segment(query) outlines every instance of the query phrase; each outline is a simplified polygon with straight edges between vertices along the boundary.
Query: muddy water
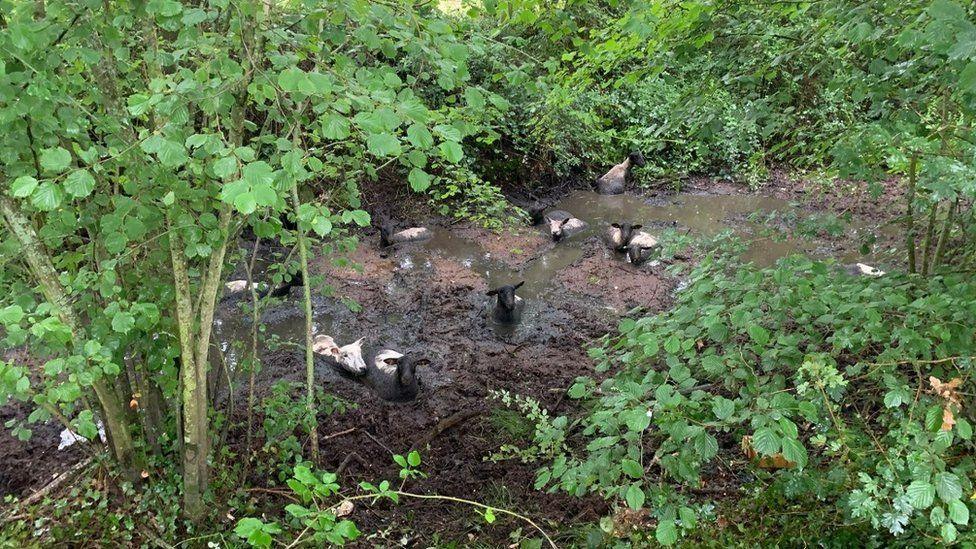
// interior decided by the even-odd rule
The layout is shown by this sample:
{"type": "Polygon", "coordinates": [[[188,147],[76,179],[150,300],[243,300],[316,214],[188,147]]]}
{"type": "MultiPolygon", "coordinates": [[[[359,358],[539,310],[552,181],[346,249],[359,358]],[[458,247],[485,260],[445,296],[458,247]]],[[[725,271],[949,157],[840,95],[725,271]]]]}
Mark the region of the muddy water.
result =
{"type": "MultiPolygon", "coordinates": [[[[426,242],[387,249],[393,272],[384,289],[388,300],[394,301],[411,294],[411,286],[420,283],[417,274],[433,271],[432,258],[437,257],[455,262],[484,280],[488,288],[525,281],[518,294],[528,301],[522,320],[518,326],[491,326],[498,337],[517,341],[519,333],[536,332],[546,321],[547,303],[558,286],[557,274],[582,259],[586,243],[597,237],[602,238],[611,222],[643,223],[645,231],[655,234],[669,228],[699,236],[712,236],[729,229],[749,244],[744,259],[762,266],[773,265],[777,259],[796,253],[803,253],[816,257],[824,257],[830,254],[807,239],[790,236],[772,236],[763,223],[747,220],[753,213],[758,220],[773,212],[796,216],[805,215],[785,200],[753,194],[727,195],[680,194],[665,200],[650,201],[631,195],[607,196],[585,191],[576,191],[555,204],[552,209],[566,210],[590,224],[586,230],[562,242],[544,247],[536,256],[515,267],[495,257],[476,241],[458,236],[447,227],[434,227],[434,237],[426,242]]],[[[328,333],[342,343],[362,336],[363,322],[375,324],[378,329],[403,325],[404,317],[387,314],[357,314],[335,299],[316,296],[314,306],[315,333],[328,333]]],[[[304,322],[298,290],[294,290],[291,298],[265,312],[262,318],[265,328],[260,337],[262,342],[277,338],[288,344],[297,344],[303,340],[304,322]]],[[[250,323],[248,317],[238,314],[223,314],[216,322],[216,331],[233,364],[235,352],[230,347],[229,341],[250,341],[250,323]]],[[[849,253],[836,258],[843,262],[866,261],[863,256],[849,253]]],[[[626,257],[606,249],[606,261],[626,262],[626,257]]],[[[486,317],[492,299],[484,297],[482,307],[486,317]]],[[[855,221],[847,232],[867,230],[855,221]]],[[[394,339],[405,338],[408,334],[391,334],[394,339]]],[[[547,234],[547,227],[541,226],[536,230],[547,234]]]]}

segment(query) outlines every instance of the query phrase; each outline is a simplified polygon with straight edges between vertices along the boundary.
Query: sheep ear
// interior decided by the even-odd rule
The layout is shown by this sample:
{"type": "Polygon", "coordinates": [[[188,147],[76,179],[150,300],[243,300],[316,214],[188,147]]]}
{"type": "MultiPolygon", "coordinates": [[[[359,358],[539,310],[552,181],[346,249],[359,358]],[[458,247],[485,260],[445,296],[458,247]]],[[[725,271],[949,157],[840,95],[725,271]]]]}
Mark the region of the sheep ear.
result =
{"type": "Polygon", "coordinates": [[[384,362],[388,365],[392,365],[390,366],[397,365],[400,361],[400,359],[396,357],[391,357],[384,359],[384,362]]]}
{"type": "Polygon", "coordinates": [[[570,220],[570,218],[566,218],[560,222],[560,226],[563,226],[567,224],[570,220]]]}
{"type": "Polygon", "coordinates": [[[525,281],[524,280],[520,282],[513,286],[513,289],[517,289],[524,285],[525,281]]]}
{"type": "Polygon", "coordinates": [[[490,290],[485,294],[488,296],[493,296],[497,294],[498,292],[497,288],[492,290],[490,290]]]}
{"type": "Polygon", "coordinates": [[[430,365],[431,361],[426,358],[415,360],[413,364],[416,366],[425,366],[430,365]]]}
{"type": "Polygon", "coordinates": [[[616,223],[612,223],[611,226],[612,227],[618,229],[622,228],[621,227],[620,224],[616,223]]]}
{"type": "Polygon", "coordinates": [[[632,226],[632,229],[636,231],[642,228],[642,226],[641,224],[637,224],[632,226]]]}

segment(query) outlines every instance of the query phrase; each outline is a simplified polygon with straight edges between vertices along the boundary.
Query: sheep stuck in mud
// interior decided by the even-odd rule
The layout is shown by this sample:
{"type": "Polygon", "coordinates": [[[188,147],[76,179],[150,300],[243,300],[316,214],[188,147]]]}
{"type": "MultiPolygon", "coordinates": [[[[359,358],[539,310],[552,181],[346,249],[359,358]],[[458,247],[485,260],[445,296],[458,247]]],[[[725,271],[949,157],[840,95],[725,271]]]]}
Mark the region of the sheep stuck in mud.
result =
{"type": "Polygon", "coordinates": [[[608,243],[614,251],[621,252],[625,252],[633,237],[643,226],[639,224],[621,223],[612,223],[607,232],[607,237],[608,243]]]}
{"type": "Polygon", "coordinates": [[[433,231],[424,227],[413,227],[398,231],[389,219],[383,219],[379,227],[380,235],[380,247],[385,248],[395,244],[400,244],[412,242],[419,242],[428,240],[433,237],[433,231]]]}
{"type": "Polygon", "coordinates": [[[418,366],[430,364],[428,359],[417,356],[413,353],[402,353],[389,349],[384,349],[373,355],[372,360],[365,360],[362,345],[365,338],[360,338],[353,343],[340,347],[330,335],[318,335],[313,342],[313,351],[326,359],[331,367],[342,377],[359,382],[373,390],[382,399],[393,402],[406,402],[416,399],[422,384],[416,370],[418,366]]]}
{"type": "Polygon", "coordinates": [[[640,231],[632,236],[627,246],[627,256],[631,263],[635,265],[640,265],[647,261],[651,256],[654,250],[660,247],[659,241],[654,237],[646,232],[640,231]]]}
{"type": "Polygon", "coordinates": [[[544,215],[549,228],[553,241],[558,242],[573,235],[583,231],[589,226],[586,222],[573,216],[571,213],[563,210],[555,210],[544,215]]]}
{"type": "Polygon", "coordinates": [[[521,320],[521,316],[525,306],[525,301],[514,292],[523,285],[524,280],[514,285],[505,285],[488,291],[486,295],[495,297],[491,312],[491,317],[494,322],[507,325],[516,324],[521,320]]]}
{"type": "Polygon", "coordinates": [[[644,157],[640,152],[631,152],[623,162],[614,166],[605,174],[596,180],[595,185],[597,193],[607,195],[621,194],[625,191],[633,166],[643,167],[646,163],[644,157]]]}

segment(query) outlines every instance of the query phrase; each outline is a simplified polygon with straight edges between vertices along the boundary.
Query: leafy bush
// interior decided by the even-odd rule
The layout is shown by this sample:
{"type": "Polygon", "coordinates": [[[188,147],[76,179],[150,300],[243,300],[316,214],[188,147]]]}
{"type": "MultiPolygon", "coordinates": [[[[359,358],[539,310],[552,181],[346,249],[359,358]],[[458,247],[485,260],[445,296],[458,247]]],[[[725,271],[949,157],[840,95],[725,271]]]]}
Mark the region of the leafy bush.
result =
{"type": "Polygon", "coordinates": [[[836,266],[800,258],[782,260],[775,268],[760,270],[739,264],[728,252],[714,252],[697,267],[672,312],[620,322],[620,334],[590,351],[600,370],[613,372],[602,384],[582,377],[569,390],[588,410],[582,419],[553,418],[535,439],[537,447],[549,448],[551,463],[539,470],[537,485],[581,495],[592,491],[623,500],[633,509],[648,508],[658,520],[657,541],[675,542],[679,529],[693,528],[696,504],[683,488],[696,488],[717,469],[726,469],[787,499],[831,502],[838,525],[870,524],[880,539],[888,535],[920,540],[930,535],[952,543],[969,522],[973,444],[971,421],[961,413],[963,395],[970,392],[975,345],[972,326],[976,324],[976,284],[967,276],[857,278],[843,273],[836,266]],[[547,443],[567,436],[571,451],[547,443]],[[552,426],[567,426],[553,435],[552,426]],[[578,429],[582,437],[568,437],[578,429]]]}

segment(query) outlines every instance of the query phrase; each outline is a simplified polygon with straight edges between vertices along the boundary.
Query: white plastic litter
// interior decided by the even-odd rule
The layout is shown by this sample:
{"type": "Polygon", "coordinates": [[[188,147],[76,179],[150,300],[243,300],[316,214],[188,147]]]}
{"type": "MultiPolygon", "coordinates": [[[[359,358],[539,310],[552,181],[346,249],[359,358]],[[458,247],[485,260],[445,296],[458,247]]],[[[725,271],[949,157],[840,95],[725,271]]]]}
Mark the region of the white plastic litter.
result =
{"type": "MultiPolygon", "coordinates": [[[[58,446],[58,450],[62,450],[71,446],[78,442],[87,442],[87,439],[66,428],[60,432],[60,442],[58,446]]],[[[98,420],[97,426],[99,437],[103,443],[107,441],[104,426],[102,422],[98,420]]]]}

